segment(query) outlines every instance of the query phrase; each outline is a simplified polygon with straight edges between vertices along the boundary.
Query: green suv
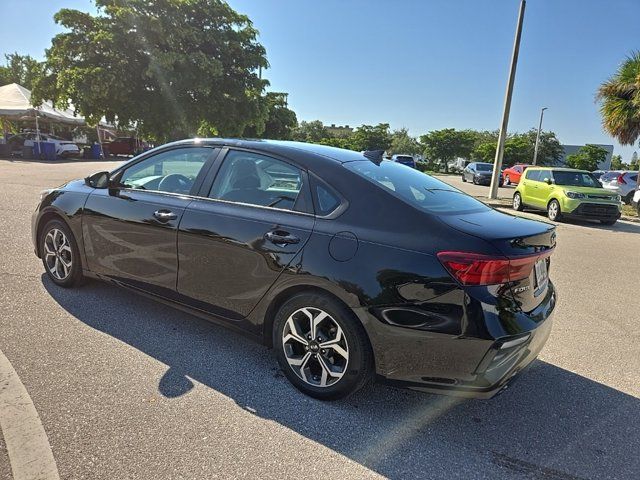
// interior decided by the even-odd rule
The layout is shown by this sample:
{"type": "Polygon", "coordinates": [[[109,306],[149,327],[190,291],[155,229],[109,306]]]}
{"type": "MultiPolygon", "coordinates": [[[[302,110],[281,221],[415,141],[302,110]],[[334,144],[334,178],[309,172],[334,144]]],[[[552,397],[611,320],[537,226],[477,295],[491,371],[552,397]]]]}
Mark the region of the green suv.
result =
{"type": "Polygon", "coordinates": [[[513,208],[520,211],[527,208],[546,210],[549,220],[558,221],[564,216],[599,220],[605,225],[613,225],[621,215],[622,204],[620,196],[604,189],[598,179],[588,171],[564,168],[538,167],[528,167],[517,187],[513,197],[513,208]]]}

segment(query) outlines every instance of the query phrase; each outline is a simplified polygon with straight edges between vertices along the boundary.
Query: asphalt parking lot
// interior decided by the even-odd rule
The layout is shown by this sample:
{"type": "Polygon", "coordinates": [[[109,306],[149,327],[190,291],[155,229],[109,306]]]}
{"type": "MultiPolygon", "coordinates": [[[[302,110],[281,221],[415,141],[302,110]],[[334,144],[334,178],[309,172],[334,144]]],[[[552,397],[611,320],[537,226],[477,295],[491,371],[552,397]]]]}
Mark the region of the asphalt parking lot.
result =
{"type": "MultiPolygon", "coordinates": [[[[0,160],[0,243],[3,247],[0,281],[0,350],[8,358],[29,394],[43,424],[61,478],[148,479],[171,478],[490,478],[592,479],[601,478],[638,478],[640,467],[640,273],[640,224],[621,221],[611,227],[585,223],[558,224],[558,248],[552,259],[550,275],[560,294],[551,335],[539,359],[503,394],[489,401],[452,399],[374,385],[344,401],[324,403],[303,396],[290,386],[278,369],[270,351],[234,333],[113,286],[91,281],[79,290],[62,290],[47,280],[40,262],[33,254],[30,236],[30,217],[41,189],[116,166],[117,162],[74,162],[46,163],[0,160]]],[[[0,436],[0,479],[11,478],[10,458],[0,436]]],[[[525,214],[543,221],[543,215],[525,214]]]]}

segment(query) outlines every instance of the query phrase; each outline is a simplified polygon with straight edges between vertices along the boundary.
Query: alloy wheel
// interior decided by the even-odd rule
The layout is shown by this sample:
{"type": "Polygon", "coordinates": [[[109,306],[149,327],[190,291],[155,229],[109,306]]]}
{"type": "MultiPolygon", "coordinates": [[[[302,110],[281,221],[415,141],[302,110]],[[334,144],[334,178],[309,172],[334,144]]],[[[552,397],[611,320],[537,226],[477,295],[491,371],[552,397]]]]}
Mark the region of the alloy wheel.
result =
{"type": "Polygon", "coordinates": [[[72,268],[72,252],[71,245],[68,238],[62,230],[55,228],[48,232],[44,239],[43,246],[46,266],[52,276],[59,280],[64,280],[70,275],[72,268]]]}
{"type": "Polygon", "coordinates": [[[296,375],[306,383],[315,387],[328,387],[337,383],[346,372],[349,360],[349,348],[346,337],[341,326],[326,312],[316,307],[305,307],[297,310],[288,317],[282,332],[282,343],[286,360],[296,375]]]}
{"type": "Polygon", "coordinates": [[[519,194],[515,194],[513,198],[513,208],[516,210],[520,209],[521,199],[519,194]]]}
{"type": "Polygon", "coordinates": [[[549,204],[548,211],[548,215],[551,220],[555,220],[558,216],[559,210],[559,206],[557,202],[553,201],[549,204]]]}

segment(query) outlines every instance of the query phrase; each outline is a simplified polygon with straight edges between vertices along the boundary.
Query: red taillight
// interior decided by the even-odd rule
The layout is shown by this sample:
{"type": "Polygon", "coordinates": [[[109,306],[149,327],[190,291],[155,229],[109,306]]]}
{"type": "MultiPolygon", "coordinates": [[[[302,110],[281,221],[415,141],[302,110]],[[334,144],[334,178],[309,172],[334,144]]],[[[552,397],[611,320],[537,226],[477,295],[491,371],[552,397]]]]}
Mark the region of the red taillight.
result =
{"type": "Polygon", "coordinates": [[[540,254],[513,257],[495,256],[466,252],[460,252],[444,251],[437,254],[438,259],[453,276],[463,285],[488,285],[503,284],[528,278],[537,260],[549,256],[551,251],[540,254]]]}
{"type": "Polygon", "coordinates": [[[627,183],[624,179],[624,174],[622,174],[617,177],[617,183],[621,185],[627,183]]]}

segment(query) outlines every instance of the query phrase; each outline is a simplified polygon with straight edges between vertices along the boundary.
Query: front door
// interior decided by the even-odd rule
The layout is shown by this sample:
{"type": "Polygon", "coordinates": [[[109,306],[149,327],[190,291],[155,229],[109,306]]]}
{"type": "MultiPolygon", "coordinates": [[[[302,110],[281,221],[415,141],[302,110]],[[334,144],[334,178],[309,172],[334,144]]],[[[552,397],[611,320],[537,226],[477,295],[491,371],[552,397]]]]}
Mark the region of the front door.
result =
{"type": "Polygon", "coordinates": [[[147,290],[163,293],[175,291],[177,274],[177,229],[185,209],[192,199],[189,195],[197,182],[204,174],[204,165],[218,150],[206,147],[183,147],[163,151],[135,163],[114,175],[117,182],[112,188],[95,190],[88,198],[83,217],[83,234],[88,268],[93,272],[147,290]]]}
{"type": "Polygon", "coordinates": [[[178,232],[178,250],[179,260],[178,293],[189,298],[192,306],[234,320],[242,320],[254,307],[282,272],[303,248],[313,229],[314,217],[310,212],[309,192],[306,173],[290,163],[254,152],[231,150],[224,159],[206,199],[195,200],[186,210],[178,232]]]}

